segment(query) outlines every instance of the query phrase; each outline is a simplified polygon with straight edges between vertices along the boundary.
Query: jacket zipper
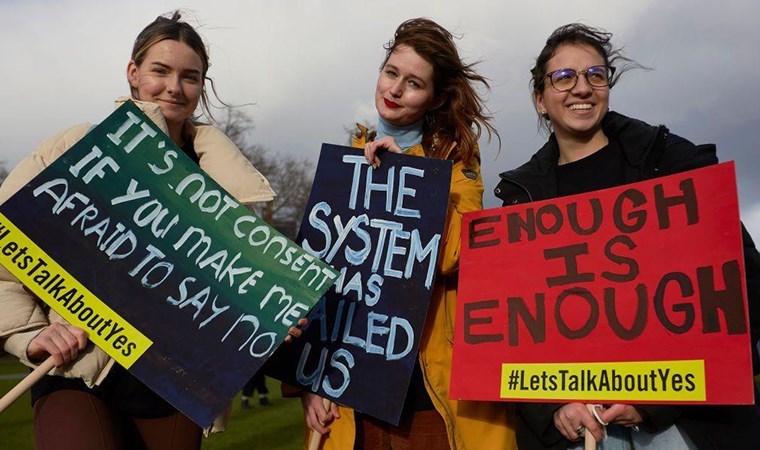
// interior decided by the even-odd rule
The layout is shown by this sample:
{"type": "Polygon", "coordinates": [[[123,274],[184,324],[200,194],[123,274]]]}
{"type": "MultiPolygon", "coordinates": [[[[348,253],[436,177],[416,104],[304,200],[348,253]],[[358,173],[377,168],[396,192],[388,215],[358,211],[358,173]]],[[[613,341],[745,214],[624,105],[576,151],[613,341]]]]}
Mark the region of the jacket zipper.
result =
{"type": "Polygon", "coordinates": [[[652,145],[648,148],[644,157],[644,165],[642,168],[642,180],[647,180],[655,178],[659,176],[660,169],[659,167],[666,142],[669,135],[669,132],[667,128],[661,125],[652,145]],[[658,151],[657,161],[650,161],[650,156],[653,151],[658,151]]]}

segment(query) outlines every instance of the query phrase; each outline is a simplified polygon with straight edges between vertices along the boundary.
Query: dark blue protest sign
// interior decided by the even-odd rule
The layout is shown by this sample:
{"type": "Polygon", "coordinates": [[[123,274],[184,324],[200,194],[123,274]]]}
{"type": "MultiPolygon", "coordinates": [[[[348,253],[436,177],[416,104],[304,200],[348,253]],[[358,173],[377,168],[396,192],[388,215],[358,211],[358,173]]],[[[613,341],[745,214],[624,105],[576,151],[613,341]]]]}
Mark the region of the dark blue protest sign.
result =
{"type": "Polygon", "coordinates": [[[436,271],[438,255],[445,223],[452,166],[450,161],[387,153],[382,155],[382,166],[375,170],[368,165],[362,152],[352,148],[323,144],[312,190],[297,242],[305,249],[340,271],[339,279],[309,314],[309,325],[303,336],[291,345],[280,347],[266,366],[268,373],[294,386],[310,391],[390,423],[398,424],[415,361],[436,271]]]}

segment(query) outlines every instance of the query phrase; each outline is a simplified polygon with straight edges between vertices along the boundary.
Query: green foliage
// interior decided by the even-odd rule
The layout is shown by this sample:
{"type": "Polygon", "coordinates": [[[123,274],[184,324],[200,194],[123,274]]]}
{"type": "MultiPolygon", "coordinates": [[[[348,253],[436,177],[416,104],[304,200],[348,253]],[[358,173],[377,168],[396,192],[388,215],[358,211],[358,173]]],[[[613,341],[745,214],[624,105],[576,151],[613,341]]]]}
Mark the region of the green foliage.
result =
{"type": "MultiPolygon", "coordinates": [[[[0,449],[33,449],[33,434],[31,402],[28,390],[24,395],[11,405],[0,416],[0,449]]],[[[0,375],[7,376],[14,374],[29,374],[29,369],[7,356],[0,360],[0,375]]],[[[3,395],[18,383],[19,379],[0,379],[0,394],[3,395]]]]}
{"type": "MultiPolygon", "coordinates": [[[[202,450],[223,450],[232,449],[261,450],[296,450],[302,448],[304,438],[302,412],[300,402],[296,399],[284,399],[280,396],[278,382],[268,379],[271,406],[259,406],[257,394],[252,398],[252,408],[248,410],[241,410],[239,394],[234,400],[232,417],[225,432],[214,434],[203,440],[202,450]]],[[[0,449],[33,450],[33,422],[29,391],[0,415],[0,449]]],[[[0,362],[0,375],[25,373],[29,371],[21,365],[4,358],[0,362]]],[[[0,395],[6,393],[18,382],[18,378],[11,380],[0,380],[0,395]]]]}
{"type": "Polygon", "coordinates": [[[304,434],[304,428],[303,415],[300,400],[291,398],[283,399],[279,394],[279,382],[268,378],[267,382],[270,392],[271,406],[259,406],[256,392],[251,399],[252,408],[248,410],[241,410],[239,394],[234,400],[232,416],[226,432],[214,434],[204,440],[203,450],[247,449],[254,450],[295,450],[303,448],[304,434]]]}

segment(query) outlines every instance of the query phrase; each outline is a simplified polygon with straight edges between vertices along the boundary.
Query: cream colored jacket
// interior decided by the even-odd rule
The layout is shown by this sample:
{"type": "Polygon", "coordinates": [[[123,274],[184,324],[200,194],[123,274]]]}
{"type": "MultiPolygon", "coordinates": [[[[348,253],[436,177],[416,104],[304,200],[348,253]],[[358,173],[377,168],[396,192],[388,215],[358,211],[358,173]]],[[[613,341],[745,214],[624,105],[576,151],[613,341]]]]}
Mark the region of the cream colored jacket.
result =
{"type": "MultiPolygon", "coordinates": [[[[276,196],[265,177],[253,167],[236,146],[222,131],[212,126],[195,126],[188,122],[185,129],[193,138],[193,144],[203,170],[240,202],[246,204],[271,201],[276,196]]],[[[37,365],[28,359],[26,352],[31,340],[52,321],[65,322],[58,314],[46,307],[28,291],[4,267],[0,266],[0,343],[2,350],[17,356],[22,363],[33,368],[37,365]]],[[[70,128],[42,142],[38,148],[18,164],[0,187],[0,205],[4,202],[81,139],[91,129],[91,124],[82,124],[70,128]]],[[[88,386],[99,384],[107,374],[114,362],[107,354],[94,345],[89,345],[75,362],[54,370],[50,374],[74,378],[82,378],[88,386]]],[[[158,127],[167,133],[167,125],[158,105],[152,103],[135,101],[138,106],[158,127]]],[[[127,96],[116,100],[117,107],[127,101],[127,96]]]]}

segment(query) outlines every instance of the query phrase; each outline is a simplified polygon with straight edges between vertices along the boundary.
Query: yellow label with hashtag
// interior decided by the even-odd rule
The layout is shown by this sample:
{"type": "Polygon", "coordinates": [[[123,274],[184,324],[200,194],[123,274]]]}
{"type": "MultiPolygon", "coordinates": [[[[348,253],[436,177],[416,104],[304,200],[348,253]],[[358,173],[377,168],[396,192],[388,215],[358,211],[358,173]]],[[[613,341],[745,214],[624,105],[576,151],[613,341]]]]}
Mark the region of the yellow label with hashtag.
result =
{"type": "Polygon", "coordinates": [[[77,280],[0,212],[0,265],[4,266],[30,290],[64,318],[67,322],[86,331],[89,339],[125,368],[129,368],[152,345],[152,341],[113,310],[105,303],[77,280]]]}
{"type": "Polygon", "coordinates": [[[702,402],[706,400],[706,385],[704,360],[683,360],[681,361],[655,361],[633,362],[511,364],[502,364],[501,387],[500,391],[502,399],[565,400],[592,401],[661,401],[702,402]]]}

